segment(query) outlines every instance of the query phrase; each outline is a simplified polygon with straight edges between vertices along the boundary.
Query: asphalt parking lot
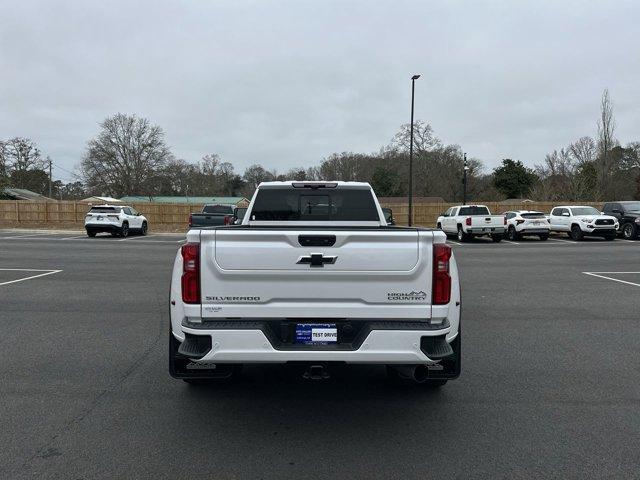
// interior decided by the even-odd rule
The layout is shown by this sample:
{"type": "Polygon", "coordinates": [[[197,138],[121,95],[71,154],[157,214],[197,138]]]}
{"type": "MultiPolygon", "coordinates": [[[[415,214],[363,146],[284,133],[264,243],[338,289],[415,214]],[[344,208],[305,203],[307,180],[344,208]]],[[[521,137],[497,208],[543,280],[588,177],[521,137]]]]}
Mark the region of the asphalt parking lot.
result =
{"type": "Polygon", "coordinates": [[[167,371],[168,291],[172,261],[183,235],[154,235],[121,239],[106,236],[90,239],[79,233],[19,232],[0,229],[0,301],[1,343],[0,478],[319,478],[640,478],[640,242],[592,240],[576,243],[562,237],[541,241],[452,243],[461,272],[463,295],[463,371],[461,377],[437,391],[399,387],[387,381],[382,368],[352,367],[323,382],[305,381],[276,367],[248,368],[238,382],[214,387],[194,387],[170,378],[167,371]]]}

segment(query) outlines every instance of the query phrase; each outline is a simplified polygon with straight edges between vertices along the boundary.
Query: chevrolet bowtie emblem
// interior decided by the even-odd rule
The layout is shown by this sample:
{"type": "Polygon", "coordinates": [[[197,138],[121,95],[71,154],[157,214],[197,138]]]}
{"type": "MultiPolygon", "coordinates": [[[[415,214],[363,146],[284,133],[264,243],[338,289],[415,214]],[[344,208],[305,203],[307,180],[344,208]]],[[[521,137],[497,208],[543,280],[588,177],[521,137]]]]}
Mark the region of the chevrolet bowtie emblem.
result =
{"type": "Polygon", "coordinates": [[[321,253],[313,253],[306,256],[301,256],[297,262],[297,264],[307,264],[311,267],[322,267],[326,264],[334,264],[338,256],[325,256],[321,253]]]}

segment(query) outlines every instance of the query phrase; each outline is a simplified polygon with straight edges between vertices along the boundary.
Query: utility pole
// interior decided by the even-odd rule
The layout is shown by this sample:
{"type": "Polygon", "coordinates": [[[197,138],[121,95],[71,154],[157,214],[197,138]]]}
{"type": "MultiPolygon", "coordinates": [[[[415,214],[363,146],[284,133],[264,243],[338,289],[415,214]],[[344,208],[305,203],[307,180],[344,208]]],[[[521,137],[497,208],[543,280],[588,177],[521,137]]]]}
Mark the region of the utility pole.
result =
{"type": "Polygon", "coordinates": [[[463,205],[466,205],[467,201],[467,173],[469,168],[468,166],[467,159],[467,155],[468,154],[464,153],[464,157],[463,176],[463,205]]]}
{"type": "Polygon", "coordinates": [[[408,204],[408,226],[412,226],[412,211],[413,179],[412,167],[413,159],[413,138],[414,116],[414,104],[415,82],[421,75],[414,75],[411,77],[412,83],[411,106],[410,140],[409,165],[409,181],[408,204]]]}
{"type": "Polygon", "coordinates": [[[49,164],[49,198],[52,198],[52,160],[49,158],[51,157],[47,157],[49,164]]]}

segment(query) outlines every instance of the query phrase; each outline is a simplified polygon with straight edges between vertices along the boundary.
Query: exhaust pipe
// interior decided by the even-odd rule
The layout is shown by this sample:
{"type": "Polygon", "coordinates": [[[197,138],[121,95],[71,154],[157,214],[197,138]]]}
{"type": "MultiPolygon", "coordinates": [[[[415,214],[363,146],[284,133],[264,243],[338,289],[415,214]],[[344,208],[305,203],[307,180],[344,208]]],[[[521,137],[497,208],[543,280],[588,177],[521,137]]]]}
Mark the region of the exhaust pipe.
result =
{"type": "Polygon", "coordinates": [[[391,366],[398,374],[401,379],[413,381],[417,383],[424,383],[429,377],[427,365],[405,365],[391,366]]]}

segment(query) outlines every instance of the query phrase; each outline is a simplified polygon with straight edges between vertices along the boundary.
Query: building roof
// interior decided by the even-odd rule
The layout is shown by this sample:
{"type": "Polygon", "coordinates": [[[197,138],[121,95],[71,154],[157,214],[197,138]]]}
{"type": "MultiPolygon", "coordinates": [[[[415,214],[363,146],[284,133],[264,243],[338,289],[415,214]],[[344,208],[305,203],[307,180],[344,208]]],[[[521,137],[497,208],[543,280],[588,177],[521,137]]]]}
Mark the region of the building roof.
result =
{"type": "Polygon", "coordinates": [[[14,200],[44,201],[56,201],[56,200],[37,193],[26,189],[14,188],[4,188],[0,190],[0,197],[4,196],[14,200]]]}
{"type": "Polygon", "coordinates": [[[525,203],[533,203],[533,200],[524,198],[510,198],[499,202],[501,204],[506,204],[525,203]]]}
{"type": "Polygon", "coordinates": [[[105,203],[122,203],[121,200],[114,198],[106,196],[92,196],[81,200],[79,201],[85,203],[94,203],[98,202],[105,203]]]}
{"type": "MultiPolygon", "coordinates": [[[[442,197],[418,196],[413,196],[412,201],[413,204],[440,203],[446,203],[442,197]]],[[[403,204],[408,203],[408,197],[404,196],[400,197],[395,196],[393,197],[378,197],[379,203],[394,204],[403,204]]]]}
{"type": "Polygon", "coordinates": [[[124,196],[118,201],[126,203],[143,203],[147,202],[162,203],[198,204],[211,204],[232,205],[236,205],[242,202],[249,202],[245,197],[217,197],[191,196],[187,197],[183,196],[124,196]]]}

